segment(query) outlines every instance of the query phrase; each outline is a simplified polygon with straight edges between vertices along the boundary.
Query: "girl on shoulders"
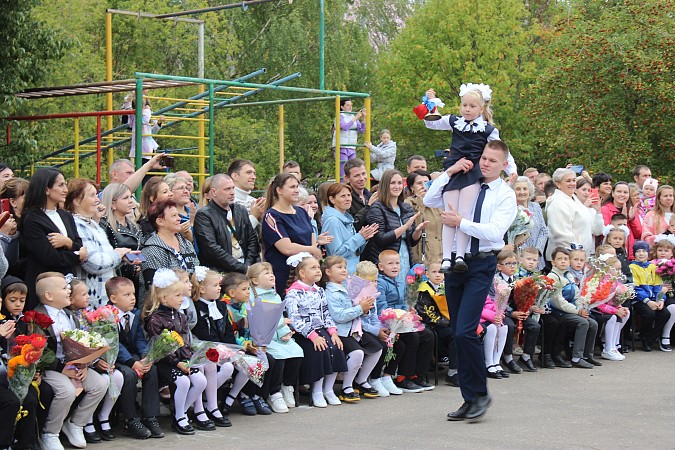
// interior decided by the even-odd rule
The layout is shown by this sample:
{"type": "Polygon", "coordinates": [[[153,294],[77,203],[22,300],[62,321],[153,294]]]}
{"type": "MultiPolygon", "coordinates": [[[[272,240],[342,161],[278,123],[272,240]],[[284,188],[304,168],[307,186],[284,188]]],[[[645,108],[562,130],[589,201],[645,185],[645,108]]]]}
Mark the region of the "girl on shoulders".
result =
{"type": "Polygon", "coordinates": [[[652,246],[656,235],[663,233],[667,230],[674,211],[674,191],[672,186],[668,185],[663,185],[657,190],[654,209],[646,214],[643,225],[642,234],[642,239],[646,241],[652,246]]]}

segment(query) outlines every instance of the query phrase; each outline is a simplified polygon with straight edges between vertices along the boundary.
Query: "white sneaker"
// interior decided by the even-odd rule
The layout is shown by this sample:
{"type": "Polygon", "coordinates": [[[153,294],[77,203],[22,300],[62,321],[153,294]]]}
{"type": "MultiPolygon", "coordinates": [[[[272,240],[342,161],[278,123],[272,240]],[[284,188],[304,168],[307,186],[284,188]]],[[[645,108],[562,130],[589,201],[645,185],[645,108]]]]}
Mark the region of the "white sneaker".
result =
{"type": "Polygon", "coordinates": [[[395,395],[402,395],[403,391],[396,386],[393,381],[391,377],[383,377],[379,380],[381,380],[382,385],[390,394],[395,395]]]}
{"type": "Polygon", "coordinates": [[[40,441],[40,445],[43,450],[65,450],[61,443],[59,439],[59,435],[57,434],[43,433],[40,441]]]}
{"type": "Polygon", "coordinates": [[[614,354],[619,358],[620,358],[621,361],[625,360],[625,355],[624,355],[619,351],[617,349],[613,349],[612,352],[614,354]]]}
{"type": "Polygon", "coordinates": [[[390,396],[390,394],[388,390],[384,388],[384,387],[380,378],[375,378],[377,379],[371,379],[370,381],[370,385],[378,391],[378,395],[381,397],[386,397],[390,396]]]}
{"type": "Polygon", "coordinates": [[[613,361],[620,361],[622,360],[617,354],[612,352],[613,351],[607,352],[603,350],[601,354],[601,358],[613,361]]]}
{"type": "Polygon", "coordinates": [[[312,396],[312,402],[314,407],[325,408],[327,407],[326,398],[325,400],[324,396],[322,392],[318,393],[313,393],[312,396]]]}
{"type": "Polygon", "coordinates": [[[273,412],[278,413],[288,413],[289,410],[287,406],[281,393],[277,392],[269,396],[268,402],[273,412]]]}
{"type": "Polygon", "coordinates": [[[61,432],[62,431],[67,438],[71,445],[78,448],[86,448],[87,444],[86,440],[83,433],[83,427],[75,426],[69,419],[64,422],[61,432]]]}
{"type": "Polygon", "coordinates": [[[296,404],[294,394],[294,387],[292,386],[288,386],[282,385],[281,388],[281,393],[283,397],[283,399],[285,403],[288,408],[292,408],[296,407],[296,404]]]}
{"type": "Polygon", "coordinates": [[[331,405],[335,406],[337,405],[341,405],[342,403],[333,391],[328,391],[330,392],[324,392],[323,394],[328,404],[331,405]]]}

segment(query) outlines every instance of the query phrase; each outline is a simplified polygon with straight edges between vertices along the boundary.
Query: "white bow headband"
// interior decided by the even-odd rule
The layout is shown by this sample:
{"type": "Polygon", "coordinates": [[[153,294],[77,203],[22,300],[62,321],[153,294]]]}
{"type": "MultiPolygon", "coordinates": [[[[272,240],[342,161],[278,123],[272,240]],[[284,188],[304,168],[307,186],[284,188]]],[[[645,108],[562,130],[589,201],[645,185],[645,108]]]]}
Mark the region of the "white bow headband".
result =
{"type": "Polygon", "coordinates": [[[625,225],[618,225],[620,226],[612,225],[610,224],[603,227],[603,236],[608,236],[608,235],[612,230],[616,229],[620,230],[624,232],[626,238],[628,238],[630,234],[630,232],[629,228],[625,225]]]}
{"type": "Polygon", "coordinates": [[[492,91],[489,85],[483,84],[479,84],[470,83],[466,84],[462,84],[460,87],[459,96],[462,97],[468,93],[472,91],[479,91],[482,95],[484,101],[487,102],[491,100],[492,91]]]}

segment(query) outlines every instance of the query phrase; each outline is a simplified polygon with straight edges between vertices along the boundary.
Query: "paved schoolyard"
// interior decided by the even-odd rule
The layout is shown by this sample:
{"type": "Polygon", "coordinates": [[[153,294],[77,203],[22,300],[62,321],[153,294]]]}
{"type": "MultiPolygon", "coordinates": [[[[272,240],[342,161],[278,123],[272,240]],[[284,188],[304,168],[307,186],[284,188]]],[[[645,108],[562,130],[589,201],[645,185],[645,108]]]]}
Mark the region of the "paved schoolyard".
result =
{"type": "MultiPolygon", "coordinates": [[[[124,449],[152,448],[191,449],[348,449],[523,448],[634,448],[655,449],[675,447],[675,353],[643,352],[629,353],[623,362],[606,361],[603,366],[591,370],[575,369],[539,370],[538,374],[525,373],[503,380],[490,380],[489,387],[494,403],[480,423],[446,422],[446,414],[461,404],[459,390],[441,383],[434,391],[372,400],[364,399],[358,404],[347,404],[321,409],[304,406],[294,409],[288,414],[274,414],[270,416],[245,417],[234,410],[231,416],[233,427],[210,432],[198,432],[193,436],[178,436],[169,429],[168,417],[161,420],[167,431],[165,439],[137,441],[121,436],[114,442],[114,447],[124,449]]],[[[112,444],[89,445],[93,449],[113,448],[112,444]]]]}

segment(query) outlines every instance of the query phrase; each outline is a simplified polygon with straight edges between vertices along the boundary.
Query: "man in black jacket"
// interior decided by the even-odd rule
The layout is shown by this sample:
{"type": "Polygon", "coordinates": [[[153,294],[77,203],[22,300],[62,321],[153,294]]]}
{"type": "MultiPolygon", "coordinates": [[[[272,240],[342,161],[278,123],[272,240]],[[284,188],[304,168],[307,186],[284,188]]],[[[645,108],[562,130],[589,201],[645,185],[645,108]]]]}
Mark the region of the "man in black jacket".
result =
{"type": "Polygon", "coordinates": [[[225,174],[218,174],[213,177],[210,191],[211,201],[196,213],[194,224],[194,234],[199,250],[200,261],[211,269],[221,272],[235,272],[246,273],[248,267],[260,260],[260,249],[258,237],[249,220],[248,213],[244,207],[235,203],[234,183],[231,177],[225,174]]]}
{"type": "Polygon", "coordinates": [[[352,189],[352,204],[349,210],[350,215],[354,218],[354,226],[357,232],[367,224],[365,218],[368,209],[378,198],[378,192],[371,195],[370,191],[366,187],[368,178],[365,166],[365,162],[358,158],[354,158],[346,162],[344,168],[344,180],[352,189]]]}

